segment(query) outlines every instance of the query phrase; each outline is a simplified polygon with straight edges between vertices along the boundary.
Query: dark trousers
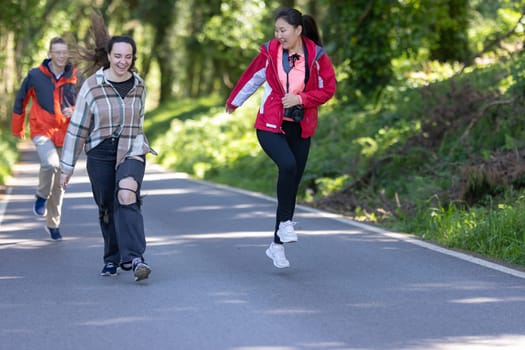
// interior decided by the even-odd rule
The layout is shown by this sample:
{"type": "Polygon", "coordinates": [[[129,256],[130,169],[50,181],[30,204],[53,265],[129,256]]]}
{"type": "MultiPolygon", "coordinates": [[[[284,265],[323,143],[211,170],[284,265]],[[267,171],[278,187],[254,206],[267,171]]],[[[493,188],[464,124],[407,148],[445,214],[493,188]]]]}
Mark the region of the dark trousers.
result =
{"type": "Polygon", "coordinates": [[[296,198],[300,181],[304,172],[309,152],[311,140],[310,138],[305,139],[301,138],[301,128],[299,123],[287,122],[285,121],[282,126],[284,133],[274,133],[266,131],[257,130],[257,136],[260,144],[265,153],[274,161],[278,168],[277,193],[277,202],[276,220],[274,234],[274,242],[281,243],[277,233],[280,223],[289,220],[293,219],[296,202],[296,198]]]}
{"type": "Polygon", "coordinates": [[[95,201],[98,207],[100,227],[104,241],[104,263],[112,262],[116,264],[123,262],[128,262],[137,257],[142,258],[146,247],[143,217],[141,211],[140,190],[145,170],[145,162],[134,159],[127,159],[115,170],[118,139],[109,138],[87,153],[87,169],[95,201]],[[117,195],[119,188],[118,184],[120,180],[131,176],[137,183],[136,202],[129,205],[123,205],[119,203],[117,195]]]}

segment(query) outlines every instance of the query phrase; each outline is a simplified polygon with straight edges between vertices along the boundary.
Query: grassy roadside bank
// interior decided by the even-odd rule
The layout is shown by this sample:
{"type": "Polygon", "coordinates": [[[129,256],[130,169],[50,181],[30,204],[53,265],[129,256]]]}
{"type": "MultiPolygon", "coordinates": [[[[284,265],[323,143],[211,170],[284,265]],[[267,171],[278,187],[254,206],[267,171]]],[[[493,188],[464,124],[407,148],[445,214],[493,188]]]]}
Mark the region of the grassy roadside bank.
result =
{"type": "Polygon", "coordinates": [[[3,128],[0,128],[0,148],[3,152],[0,152],[0,189],[3,188],[8,178],[11,174],[13,165],[17,162],[18,156],[16,145],[17,143],[15,138],[11,136],[9,132],[9,128],[4,126],[3,128]]]}

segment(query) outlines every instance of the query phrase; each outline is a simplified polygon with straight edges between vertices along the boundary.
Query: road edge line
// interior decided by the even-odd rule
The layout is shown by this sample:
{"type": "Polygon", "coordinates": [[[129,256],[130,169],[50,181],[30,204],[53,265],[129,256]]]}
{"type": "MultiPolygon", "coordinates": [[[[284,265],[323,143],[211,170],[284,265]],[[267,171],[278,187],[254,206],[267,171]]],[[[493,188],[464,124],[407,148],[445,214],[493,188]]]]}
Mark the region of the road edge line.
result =
{"type": "MultiPolygon", "coordinates": [[[[471,263],[519,278],[525,279],[525,272],[502,265],[464,253],[453,250],[422,240],[411,234],[395,232],[358,222],[338,214],[331,213],[302,205],[295,206],[305,211],[317,213],[324,217],[333,219],[345,224],[361,228],[415,245],[471,263]]],[[[192,181],[209,185],[210,186],[221,188],[234,192],[274,202],[276,202],[276,199],[267,195],[233,187],[226,185],[193,178],[187,174],[186,179],[192,181]]],[[[163,170],[169,172],[169,170],[163,170]]]]}

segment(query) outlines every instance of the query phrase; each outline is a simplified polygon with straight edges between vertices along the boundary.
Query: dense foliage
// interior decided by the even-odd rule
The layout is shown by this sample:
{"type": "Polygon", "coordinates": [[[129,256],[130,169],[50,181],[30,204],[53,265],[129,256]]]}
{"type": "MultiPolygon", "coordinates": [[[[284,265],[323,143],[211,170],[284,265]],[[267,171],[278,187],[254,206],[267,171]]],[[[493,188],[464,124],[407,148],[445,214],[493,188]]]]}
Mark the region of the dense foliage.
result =
{"type": "MultiPolygon", "coordinates": [[[[63,34],[74,43],[83,43],[90,40],[89,16],[94,7],[103,14],[112,34],[131,34],[139,43],[138,68],[155,92],[151,97],[154,103],[166,101],[172,97],[198,97],[210,94],[225,94],[264,41],[273,36],[272,17],[273,10],[283,5],[295,6],[317,18],[323,33],[325,45],[337,68],[339,84],[338,97],[344,104],[366,103],[370,97],[377,99],[399,71],[396,62],[402,62],[404,68],[413,69],[413,65],[435,60],[442,62],[461,62],[470,65],[478,52],[490,52],[500,44],[498,38],[505,35],[509,38],[522,29],[515,27],[521,14],[522,0],[501,0],[488,2],[480,0],[357,0],[350,2],[333,1],[221,0],[206,1],[198,0],[80,0],[76,1],[54,0],[40,1],[34,0],[16,1],[10,0],[5,3],[0,18],[0,51],[5,53],[0,56],[0,88],[8,97],[13,94],[26,71],[42,60],[50,37],[63,34]],[[27,13],[31,13],[31,21],[20,21],[27,13]]],[[[0,108],[6,113],[11,101],[0,101],[0,108]]],[[[1,113],[0,120],[8,114],[1,113]]]]}

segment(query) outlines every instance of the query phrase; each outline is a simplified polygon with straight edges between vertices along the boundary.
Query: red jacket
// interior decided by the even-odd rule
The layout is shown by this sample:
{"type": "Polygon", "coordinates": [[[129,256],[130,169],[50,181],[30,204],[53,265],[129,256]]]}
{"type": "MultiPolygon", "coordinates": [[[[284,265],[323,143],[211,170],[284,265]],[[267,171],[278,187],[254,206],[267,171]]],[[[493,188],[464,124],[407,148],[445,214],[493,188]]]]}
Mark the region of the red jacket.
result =
{"type": "Polygon", "coordinates": [[[31,138],[38,136],[45,136],[52,140],[56,146],[60,147],[63,145],[64,139],[69,122],[69,118],[65,117],[62,112],[62,108],[69,107],[74,108],[76,95],[77,77],[77,70],[70,64],[66,65],[63,75],[57,80],[49,68],[49,59],[46,59],[38,68],[34,68],[28,73],[21,86],[16,97],[12,117],[12,134],[16,137],[22,138],[25,133],[25,117],[27,103],[32,99],[29,115],[29,125],[31,138]]]}
{"type": "MultiPolygon", "coordinates": [[[[272,39],[260,47],[260,51],[241,76],[226,101],[227,106],[234,109],[240,106],[266,81],[263,99],[256,118],[255,125],[256,129],[278,133],[282,132],[281,127],[284,109],[281,101],[285,94],[285,90],[279,80],[277,65],[277,55],[281,45],[277,39],[272,39]]],[[[303,37],[308,55],[309,78],[304,91],[300,93],[304,109],[304,118],[301,122],[302,132],[302,137],[307,138],[314,135],[318,121],[318,107],[326,102],[334,95],[336,87],[335,73],[330,59],[323,49],[308,38],[303,37]]]]}

